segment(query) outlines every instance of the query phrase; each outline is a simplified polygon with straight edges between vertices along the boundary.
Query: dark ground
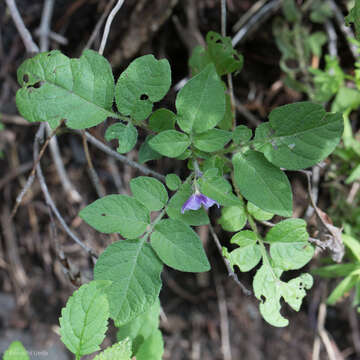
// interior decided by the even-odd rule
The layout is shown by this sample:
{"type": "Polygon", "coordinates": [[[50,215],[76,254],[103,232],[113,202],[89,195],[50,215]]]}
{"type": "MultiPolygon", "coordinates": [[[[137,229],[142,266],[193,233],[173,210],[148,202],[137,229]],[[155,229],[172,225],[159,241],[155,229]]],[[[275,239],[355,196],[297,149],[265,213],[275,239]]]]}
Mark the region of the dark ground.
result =
{"type": "MultiPolygon", "coordinates": [[[[92,265],[87,255],[57,225],[55,234],[38,182],[34,183],[13,221],[9,216],[17,195],[23,186],[31,168],[33,139],[38,125],[30,125],[16,117],[15,93],[18,88],[16,80],[16,69],[27,56],[22,42],[5,7],[4,2],[0,2],[0,112],[6,128],[0,135],[0,145],[5,153],[0,163],[0,213],[2,230],[0,234],[0,354],[14,340],[21,340],[27,348],[33,352],[33,359],[70,359],[58,338],[58,316],[68,297],[75,289],[59,258],[59,246],[73,267],[71,274],[79,271],[81,279],[90,279],[92,265]]],[[[317,332],[319,305],[336,283],[317,278],[299,313],[286,309],[285,313],[291,324],[286,328],[274,328],[263,321],[258,310],[258,301],[252,296],[246,297],[227,275],[225,268],[205,228],[200,228],[199,233],[204,243],[213,268],[210,273],[195,275],[167,270],[163,278],[164,282],[161,299],[164,312],[161,323],[165,341],[165,360],[222,360],[221,322],[228,326],[233,360],[311,360],[317,332]],[[228,320],[219,314],[219,305],[228,309],[228,320]]],[[[138,0],[127,0],[113,23],[104,55],[109,59],[117,77],[133,58],[148,53],[167,58],[172,66],[173,85],[188,75],[187,61],[190,49],[200,42],[209,30],[220,31],[220,0],[138,0]]],[[[264,121],[271,108],[305,98],[285,88],[281,82],[282,74],[278,64],[280,56],[271,33],[273,16],[251,33],[237,48],[245,57],[245,65],[240,75],[234,79],[235,95],[252,114],[264,121]]],[[[66,197],[48,150],[41,162],[50,191],[62,215],[78,236],[100,252],[112,241],[111,237],[95,232],[77,217],[79,210],[97,197],[88,175],[81,139],[78,135],[63,132],[58,138],[64,163],[71,180],[82,197],[81,202],[72,202],[66,197]]],[[[52,40],[50,48],[59,48],[70,57],[78,57],[106,6],[107,0],[56,0],[51,29],[68,39],[68,45],[60,45],[52,40]]],[[[342,352],[333,359],[358,359],[355,348],[358,341],[357,318],[350,326],[349,317],[356,317],[347,298],[334,307],[328,307],[325,327],[335,348],[342,352]]],[[[132,168],[113,161],[90,145],[91,154],[102,183],[108,193],[129,191],[128,180],[137,174],[132,168]]],[[[17,4],[28,28],[34,33],[39,25],[43,2],[38,0],[18,0],[17,4]]],[[[233,36],[232,25],[249,10],[254,1],[228,0],[228,34],[233,36]]],[[[291,175],[295,198],[295,214],[302,216],[308,205],[304,178],[291,175]]],[[[171,172],[186,173],[183,163],[165,160],[149,164],[161,173],[171,172]]],[[[162,104],[173,108],[175,91],[171,90],[162,104]]],[[[320,187],[320,203],[327,205],[329,201],[327,192],[320,187]]],[[[105,128],[101,125],[90,132],[102,139],[105,128]]],[[[251,288],[251,277],[247,274],[240,274],[241,281],[251,288]]],[[[237,113],[237,123],[249,123],[242,113],[237,113]]],[[[320,359],[329,359],[328,354],[322,346],[320,359]]],[[[223,244],[228,242],[229,234],[221,234],[223,244]]],[[[98,49],[100,39],[98,35],[93,48],[98,49]]],[[[129,156],[136,159],[137,151],[132,151],[129,156]]],[[[314,259],[310,267],[316,266],[318,259],[314,259]]]]}

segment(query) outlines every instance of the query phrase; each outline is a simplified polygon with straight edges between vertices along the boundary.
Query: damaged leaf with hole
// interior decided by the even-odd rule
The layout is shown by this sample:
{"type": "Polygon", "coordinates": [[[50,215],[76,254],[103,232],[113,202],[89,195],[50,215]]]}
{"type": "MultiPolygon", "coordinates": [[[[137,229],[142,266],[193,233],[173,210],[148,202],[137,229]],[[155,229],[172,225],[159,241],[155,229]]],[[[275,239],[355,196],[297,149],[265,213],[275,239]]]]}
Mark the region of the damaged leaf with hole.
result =
{"type": "Polygon", "coordinates": [[[53,129],[65,118],[67,127],[77,129],[85,129],[96,125],[102,122],[109,116],[114,116],[112,109],[114,94],[114,80],[110,65],[106,59],[92,50],[86,50],[79,59],[71,59],[56,50],[45,53],[41,53],[25,61],[20,67],[17,74],[19,84],[23,87],[16,92],[16,103],[21,115],[31,122],[47,121],[53,129]]]}
{"type": "Polygon", "coordinates": [[[136,121],[140,122],[145,119],[151,114],[154,102],[158,102],[165,96],[169,89],[171,84],[171,72],[169,63],[166,59],[158,60],[152,55],[145,55],[134,60],[120,76],[116,84],[115,95],[116,104],[120,113],[124,115],[129,115],[136,121]]]}

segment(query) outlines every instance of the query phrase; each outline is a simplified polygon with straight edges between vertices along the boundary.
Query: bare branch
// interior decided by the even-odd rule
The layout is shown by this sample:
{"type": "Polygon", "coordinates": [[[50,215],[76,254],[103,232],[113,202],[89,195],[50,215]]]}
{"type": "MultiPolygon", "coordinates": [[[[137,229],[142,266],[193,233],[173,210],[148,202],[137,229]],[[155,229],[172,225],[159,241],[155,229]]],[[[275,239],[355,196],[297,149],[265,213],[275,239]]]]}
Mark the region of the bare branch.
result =
{"type": "Polygon", "coordinates": [[[104,11],[96,25],[84,49],[89,49],[92,45],[96,37],[100,30],[100,29],[109,13],[115,1],[116,0],[110,0],[110,1],[107,5],[104,11]]]}
{"type": "Polygon", "coordinates": [[[17,8],[15,1],[16,0],[5,0],[8,8],[10,12],[11,16],[20,35],[26,48],[27,52],[34,53],[39,52],[39,49],[35,42],[33,41],[32,36],[26,27],[17,8]]]}
{"type": "MultiPolygon", "coordinates": [[[[40,162],[36,166],[37,177],[38,179],[47,204],[51,209],[57,218],[65,232],[80,246],[85,250],[92,256],[97,257],[97,255],[93,249],[89,247],[80,240],[71,230],[68,226],[58,210],[50,194],[41,169],[40,162]]],[[[34,159],[37,159],[39,155],[39,142],[43,135],[45,124],[43,122],[40,126],[38,131],[35,137],[34,146],[34,159]]]]}
{"type": "Polygon", "coordinates": [[[103,197],[107,194],[106,193],[104,186],[102,185],[94,167],[93,164],[90,154],[84,129],[83,131],[82,129],[83,150],[84,148],[85,156],[87,161],[90,178],[99,197],[103,197]]]}
{"type": "MultiPolygon", "coordinates": [[[[85,132],[87,140],[92,144],[107,154],[124,163],[136,169],[142,173],[146,175],[151,175],[163,182],[165,182],[165,176],[154,171],[127,158],[127,157],[120,154],[110,148],[102,142],[97,139],[87,132],[85,132]]],[[[82,134],[80,130],[75,130],[75,134],[76,133],[80,135],[82,134]]]]}
{"type": "MultiPolygon", "coordinates": [[[[37,157],[37,158],[34,159],[34,163],[33,168],[27,180],[25,185],[19,195],[17,196],[15,205],[11,213],[11,217],[12,219],[15,215],[21,203],[23,198],[31,186],[34,180],[35,176],[36,167],[39,162],[41,159],[49,143],[52,138],[56,133],[57,130],[62,126],[63,122],[64,121],[62,121],[55,130],[52,131],[48,138],[45,142],[40,151],[37,157]]],[[[39,140],[37,138],[39,131],[35,136],[35,141],[38,142],[39,140]]],[[[45,127],[45,123],[43,123],[44,125],[45,127]]]]}
{"type": "Polygon", "coordinates": [[[119,0],[118,2],[110,13],[106,22],[104,31],[102,39],[98,53],[102,55],[104,51],[109,33],[112,22],[117,13],[120,9],[122,6],[124,2],[124,0],[119,0]]]}

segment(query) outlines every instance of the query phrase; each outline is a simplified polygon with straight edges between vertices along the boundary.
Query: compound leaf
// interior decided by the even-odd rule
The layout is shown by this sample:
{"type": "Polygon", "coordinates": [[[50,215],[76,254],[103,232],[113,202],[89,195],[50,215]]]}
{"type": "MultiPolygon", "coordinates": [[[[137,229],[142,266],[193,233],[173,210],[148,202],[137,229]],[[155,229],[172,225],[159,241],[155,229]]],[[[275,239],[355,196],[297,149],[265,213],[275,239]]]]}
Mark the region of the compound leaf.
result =
{"type": "Polygon", "coordinates": [[[95,266],[94,273],[95,280],[109,280],[113,282],[106,291],[110,307],[110,316],[115,322],[116,326],[124,325],[151,307],[158,297],[162,283],[160,277],[163,265],[149,244],[137,239],[138,240],[123,240],[112,243],[100,256],[95,266]]]}
{"type": "Polygon", "coordinates": [[[247,199],[263,210],[283,216],[290,217],[292,214],[292,196],[291,187],[288,179],[282,171],[267,161],[263,154],[256,151],[251,150],[243,154],[239,153],[235,154],[232,160],[234,168],[234,173],[235,181],[242,195],[247,199]]]}
{"type": "Polygon", "coordinates": [[[100,345],[104,339],[108,321],[109,313],[109,305],[104,290],[110,285],[110,281],[93,281],[89,283],[82,285],[68,300],[65,308],[62,309],[61,316],[59,320],[60,324],[60,329],[61,339],[68,349],[78,357],[94,352],[100,349],[100,345]]]}
{"type": "Polygon", "coordinates": [[[184,132],[188,133],[192,132],[201,133],[213,128],[222,120],[225,113],[225,93],[223,84],[217,74],[213,64],[209,64],[200,73],[189,80],[179,92],[176,99],[176,103],[177,115],[176,119],[179,126],[184,132]]]}
{"type": "Polygon", "coordinates": [[[91,226],[97,230],[104,233],[119,233],[123,236],[129,238],[134,238],[141,235],[145,230],[148,224],[150,224],[150,217],[149,212],[142,203],[135,199],[126,195],[108,195],[97,200],[80,211],[79,216],[91,226]]]}
{"type": "Polygon", "coordinates": [[[152,55],[145,55],[134,60],[120,76],[117,82],[115,90],[115,99],[119,112],[125,115],[129,115],[137,121],[141,121],[147,118],[152,112],[153,103],[159,101],[165,96],[169,89],[171,84],[171,72],[169,63],[166,59],[158,60],[152,55]]]}
{"type": "Polygon", "coordinates": [[[114,94],[114,81],[111,67],[107,60],[96,52],[91,50],[85,50],[79,59],[70,59],[57,50],[41,53],[27,60],[19,67],[17,75],[19,84],[23,87],[16,93],[16,104],[21,115],[31,122],[46,121],[54,128],[59,124],[62,119],[66,119],[66,125],[71,128],[82,129],[94,126],[102,122],[109,116],[114,116],[112,109],[114,94]]]}
{"type": "Polygon", "coordinates": [[[162,261],[167,265],[177,270],[189,272],[202,272],[210,270],[210,266],[205,253],[200,239],[198,236],[189,226],[178,220],[166,219],[161,221],[155,226],[155,230],[151,236],[151,245],[162,261]]]}

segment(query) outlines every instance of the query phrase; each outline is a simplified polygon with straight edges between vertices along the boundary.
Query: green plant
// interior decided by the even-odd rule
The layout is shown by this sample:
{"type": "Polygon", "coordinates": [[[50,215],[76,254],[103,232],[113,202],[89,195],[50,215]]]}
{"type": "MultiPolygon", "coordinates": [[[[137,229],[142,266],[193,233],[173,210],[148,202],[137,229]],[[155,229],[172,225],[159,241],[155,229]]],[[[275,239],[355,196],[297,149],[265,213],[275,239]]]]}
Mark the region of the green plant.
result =
{"type": "Polygon", "coordinates": [[[222,248],[225,259],[233,269],[237,266],[242,271],[248,271],[262,262],[253,279],[254,294],[260,301],[260,311],[266,321],[275,326],[286,326],[289,322],[280,313],[282,297],[294,310],[299,310],[303,298],[313,282],[311,275],[305,273],[286,282],[281,279],[284,272],[301,268],[311,260],[314,250],[308,239],[305,222],[300,219],[286,219],[281,221],[263,237],[255,224],[276,215],[287,218],[292,216],[292,189],[284,170],[301,170],[322,161],[335,149],[344,130],[341,113],[328,113],[318,104],[301,102],[278,107],[269,114],[269,121],[257,127],[254,138],[251,129],[244,125],[236,126],[225,84],[220,77],[241,70],[243,59],[231,46],[231,40],[211,31],[207,37],[207,48],[196,48],[190,62],[194,75],[178,93],[175,101],[176,113],[161,108],[153,112],[153,104],[160,101],[168,92],[171,82],[170,65],[166,59],[158,60],[153,55],[145,55],[133,61],[115,83],[110,66],[106,59],[94,51],[86,50],[79,59],[70,59],[58,51],[41,53],[25,61],[18,70],[18,80],[21,86],[16,95],[16,102],[20,113],[30,121],[47,121],[53,129],[62,124],[63,118],[68,128],[82,130],[99,124],[109,117],[118,121],[106,129],[105,138],[118,140],[118,153],[127,153],[136,146],[138,129],[144,129],[150,132],[140,149],[139,160],[143,162],[164,156],[186,161],[190,172],[184,181],[174,174],[158,175],[166,185],[153,177],[141,176],[130,180],[132,196],[113,194],[102,197],[80,211],[79,216],[91,226],[102,233],[118,233],[123,239],[109,245],[99,257],[94,268],[94,280],[81,286],[69,299],[60,319],[62,341],[78,359],[99,349],[110,318],[115,322],[120,343],[98,355],[96,359],[114,358],[113,351],[127,359],[135,355],[138,360],[160,359],[163,351],[163,342],[158,327],[159,305],[158,298],[162,283],[160,276],[164,265],[186,272],[203,272],[211,269],[200,239],[191,226],[207,225],[210,221],[205,210],[214,205],[222,207],[219,223],[225,231],[236,232],[231,241],[239,247],[232,251],[222,248]],[[118,112],[113,111],[114,97],[118,112]],[[169,198],[168,190],[176,192],[169,198]],[[251,230],[243,230],[248,223],[251,230]]]}

